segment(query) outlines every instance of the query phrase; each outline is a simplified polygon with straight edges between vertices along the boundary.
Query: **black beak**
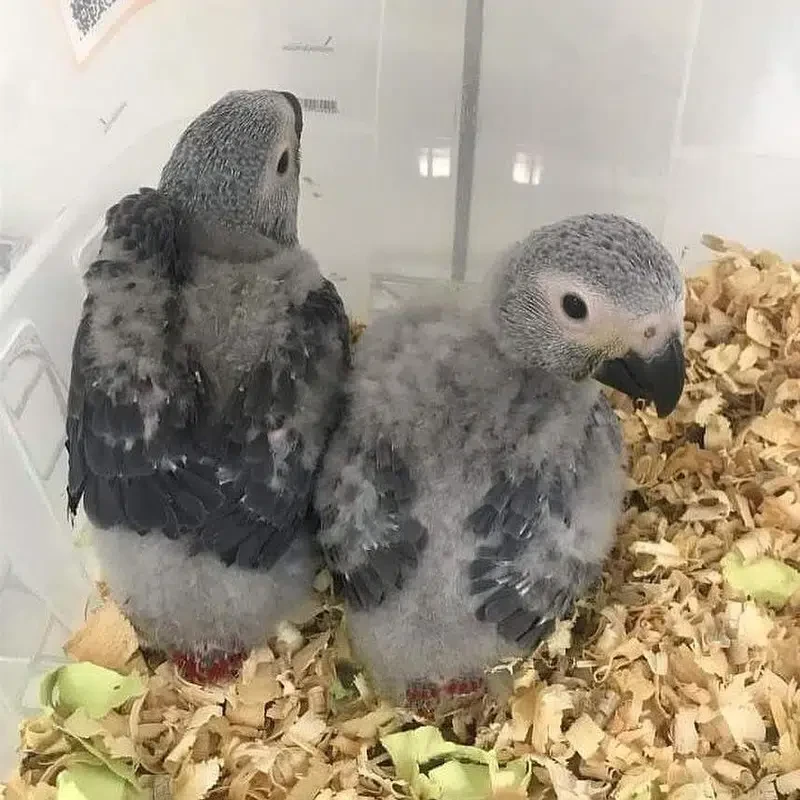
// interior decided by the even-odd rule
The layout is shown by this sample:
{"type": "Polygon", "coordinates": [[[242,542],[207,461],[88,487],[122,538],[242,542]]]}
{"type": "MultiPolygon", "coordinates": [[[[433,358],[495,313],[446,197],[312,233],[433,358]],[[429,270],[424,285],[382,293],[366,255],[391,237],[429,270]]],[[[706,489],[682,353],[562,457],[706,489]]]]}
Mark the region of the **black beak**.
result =
{"type": "Polygon", "coordinates": [[[300,140],[303,128],[303,114],[302,107],[297,97],[290,92],[286,91],[280,92],[285,96],[293,108],[295,117],[295,129],[298,140],[300,140]]]}
{"type": "Polygon", "coordinates": [[[593,375],[601,383],[621,391],[634,399],[641,399],[654,403],[659,417],[666,417],[675,409],[683,392],[685,377],[685,365],[683,349],[679,338],[674,335],[660,353],[647,360],[632,352],[623,357],[603,362],[593,375]]]}

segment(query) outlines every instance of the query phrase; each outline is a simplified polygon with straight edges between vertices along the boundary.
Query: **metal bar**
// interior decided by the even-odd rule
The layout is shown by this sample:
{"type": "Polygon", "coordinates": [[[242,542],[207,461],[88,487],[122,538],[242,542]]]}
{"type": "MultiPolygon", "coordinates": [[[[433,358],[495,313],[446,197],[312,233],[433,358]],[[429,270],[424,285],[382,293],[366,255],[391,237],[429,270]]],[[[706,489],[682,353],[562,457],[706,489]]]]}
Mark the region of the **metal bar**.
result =
{"type": "Polygon", "coordinates": [[[451,276],[454,281],[462,282],[466,275],[475,156],[477,138],[478,102],[480,83],[483,28],[484,0],[467,0],[466,4],[461,102],[459,121],[454,223],[451,269],[451,276]]]}

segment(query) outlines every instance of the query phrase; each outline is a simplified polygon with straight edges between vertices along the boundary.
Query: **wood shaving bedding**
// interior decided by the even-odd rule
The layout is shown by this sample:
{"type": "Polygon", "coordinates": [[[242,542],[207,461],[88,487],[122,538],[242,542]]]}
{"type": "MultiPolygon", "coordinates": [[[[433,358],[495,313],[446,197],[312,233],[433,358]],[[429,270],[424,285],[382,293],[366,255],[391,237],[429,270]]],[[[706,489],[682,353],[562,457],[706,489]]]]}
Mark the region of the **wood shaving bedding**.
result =
{"type": "MultiPolygon", "coordinates": [[[[686,316],[687,385],[677,412],[663,420],[614,392],[611,397],[622,423],[630,457],[630,490],[617,544],[598,593],[581,604],[531,660],[516,664],[513,695],[501,703],[487,699],[438,721],[447,740],[495,751],[501,763],[527,758],[534,774],[526,796],[557,799],[734,798],[765,800],[800,796],[800,557],[800,264],[785,263],[778,255],[709,236],[703,241],[715,254],[709,269],[687,281],[686,316]]],[[[53,800],[59,773],[86,759],[87,747],[134,765],[144,797],[222,800],[357,800],[412,797],[411,787],[397,777],[380,737],[423,724],[406,711],[379,704],[362,676],[344,668],[350,655],[341,614],[324,573],[318,580],[319,602],[299,628],[287,623],[276,640],[251,655],[234,685],[203,689],[180,680],[169,663],[149,668],[126,619],[108,600],[65,645],[71,657],[143,677],[146,691],[94,723],[95,735],[83,740],[65,732],[58,710],[21,724],[21,760],[4,793],[9,799],[53,800]]],[[[518,788],[496,789],[495,800],[526,797],[518,788]]]]}

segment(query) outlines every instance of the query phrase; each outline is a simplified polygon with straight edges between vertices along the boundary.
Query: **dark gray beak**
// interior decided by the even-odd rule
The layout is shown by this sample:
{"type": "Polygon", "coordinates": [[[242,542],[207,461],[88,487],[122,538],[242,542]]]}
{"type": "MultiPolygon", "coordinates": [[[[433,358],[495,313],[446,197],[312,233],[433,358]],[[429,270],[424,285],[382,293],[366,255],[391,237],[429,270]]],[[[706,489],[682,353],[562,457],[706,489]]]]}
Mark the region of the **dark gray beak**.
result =
{"type": "Polygon", "coordinates": [[[301,104],[297,97],[293,93],[286,91],[282,91],[281,94],[283,94],[289,102],[293,109],[295,118],[295,129],[298,140],[302,139],[301,138],[303,127],[303,113],[301,104]]]}
{"type": "Polygon", "coordinates": [[[636,399],[641,399],[654,403],[659,417],[666,417],[675,409],[683,392],[685,377],[685,363],[682,345],[678,336],[673,336],[663,350],[647,360],[632,352],[623,357],[602,362],[594,374],[595,379],[636,399]]]}

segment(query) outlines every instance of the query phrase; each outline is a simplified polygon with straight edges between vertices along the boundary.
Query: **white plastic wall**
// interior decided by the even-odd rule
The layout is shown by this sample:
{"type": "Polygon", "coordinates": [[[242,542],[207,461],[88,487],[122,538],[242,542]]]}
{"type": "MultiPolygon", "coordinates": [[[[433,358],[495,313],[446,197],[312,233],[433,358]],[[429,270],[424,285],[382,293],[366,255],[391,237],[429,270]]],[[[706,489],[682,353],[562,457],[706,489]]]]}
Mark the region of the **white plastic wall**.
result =
{"type": "Polygon", "coordinates": [[[352,311],[360,316],[390,304],[419,279],[445,279],[458,272],[453,252],[466,249],[462,272],[476,280],[500,249],[538,224],[581,210],[614,210],[647,223],[687,265],[695,262],[699,235],[709,230],[800,256],[800,3],[789,0],[320,0],[0,0],[0,769],[10,764],[17,717],[35,707],[36,677],[60,656],[60,645],[83,611],[88,589],[83,555],[67,525],[64,491],[63,417],[71,341],[81,302],[80,265],[87,260],[105,208],[124,192],[156,181],[161,164],[186,121],[229,88],[285,87],[307,100],[300,235],[339,285],[352,311]],[[63,10],[80,1],[116,11],[139,5],[94,49],[71,41],[63,10]]]}

